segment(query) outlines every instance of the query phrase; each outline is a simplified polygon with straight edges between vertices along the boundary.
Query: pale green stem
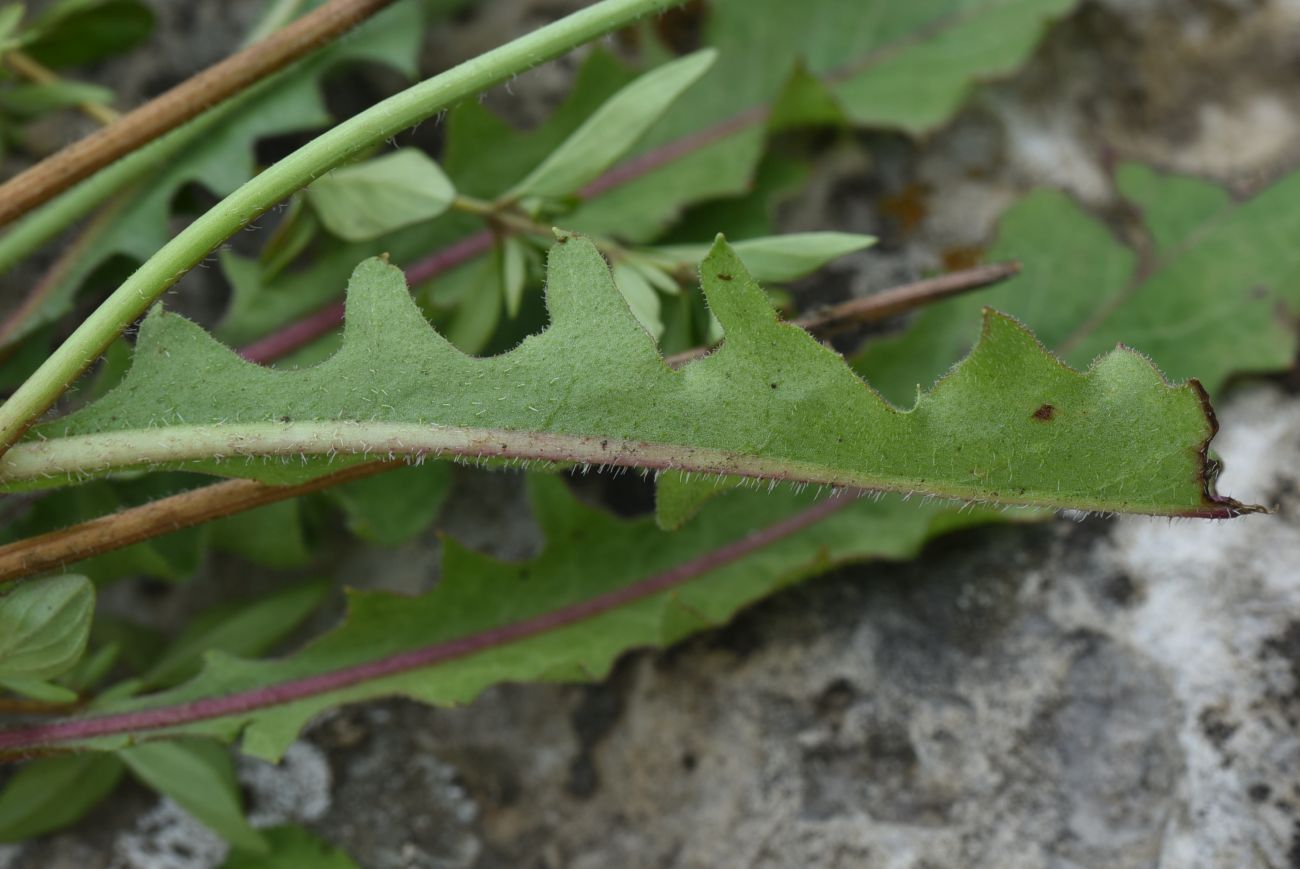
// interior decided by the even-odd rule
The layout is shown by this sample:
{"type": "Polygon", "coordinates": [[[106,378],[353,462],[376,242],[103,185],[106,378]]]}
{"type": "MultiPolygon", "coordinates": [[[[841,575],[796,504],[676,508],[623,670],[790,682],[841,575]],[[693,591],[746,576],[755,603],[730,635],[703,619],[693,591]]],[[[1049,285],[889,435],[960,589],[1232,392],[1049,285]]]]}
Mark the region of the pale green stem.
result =
{"type": "MultiPolygon", "coordinates": [[[[16,489],[57,485],[70,476],[183,465],[193,461],[227,463],[235,474],[250,464],[296,466],[310,457],[331,457],[343,462],[404,459],[417,463],[426,459],[492,460],[576,464],[595,467],[670,470],[718,481],[731,476],[764,481],[770,486],[781,482],[909,494],[916,492],[944,499],[1018,506],[1137,512],[1133,505],[1110,499],[1092,499],[1083,492],[994,492],[973,480],[927,480],[806,461],[676,443],[639,441],[605,436],[449,426],[425,423],[337,421],[306,421],[174,426],[75,436],[18,444],[0,459],[0,486],[16,489]]],[[[1158,515],[1199,515],[1188,509],[1151,504],[1143,511],[1158,515]]]]}
{"type": "Polygon", "coordinates": [[[67,339],[0,409],[0,449],[6,448],[19,438],[120,333],[193,266],[250,221],[323,173],[366,149],[393,136],[449,105],[650,13],[680,4],[684,0],[604,0],[394,95],[323,134],[252,179],[183,230],[136,271],[67,339]]]}

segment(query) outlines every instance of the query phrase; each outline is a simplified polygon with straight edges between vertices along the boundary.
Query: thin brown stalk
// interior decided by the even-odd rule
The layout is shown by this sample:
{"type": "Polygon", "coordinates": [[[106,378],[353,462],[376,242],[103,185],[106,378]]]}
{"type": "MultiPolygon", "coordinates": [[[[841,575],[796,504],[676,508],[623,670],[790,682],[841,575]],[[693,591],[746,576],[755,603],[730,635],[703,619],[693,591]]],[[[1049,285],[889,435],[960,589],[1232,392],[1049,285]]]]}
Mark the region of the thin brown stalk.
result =
{"type": "MultiPolygon", "coordinates": [[[[20,50],[10,50],[4,54],[5,62],[18,74],[37,84],[52,84],[60,82],[60,76],[20,50]]],[[[83,114],[102,125],[109,125],[121,117],[120,113],[107,106],[90,102],[82,102],[76,106],[83,114]]]]}
{"type": "Polygon", "coordinates": [[[106,166],[145,145],[332,40],[394,2],[390,0],[334,0],[180,84],[87,137],[63,149],[0,185],[0,226],[9,223],[106,166]]]}
{"type": "Polygon", "coordinates": [[[978,266],[901,285],[866,297],[854,299],[798,318],[795,322],[806,329],[824,336],[839,332],[861,323],[878,322],[954,296],[995,284],[1019,274],[1021,268],[1019,262],[1009,261],[978,266]]]}
{"type": "MultiPolygon", "coordinates": [[[[369,462],[295,487],[277,487],[246,480],[233,480],[214,484],[0,547],[0,584],[105,553],[170,532],[400,466],[402,462],[369,462]]],[[[1017,263],[998,263],[953,273],[896,287],[863,299],[853,300],[793,321],[799,325],[825,333],[845,322],[864,322],[878,320],[1008,278],[1020,271],[1017,263]]],[[[707,353],[709,348],[698,348],[666,359],[676,368],[707,353]]]]}
{"type": "Polygon", "coordinates": [[[0,546],[0,584],[64,567],[69,564],[202,523],[375,474],[399,466],[401,462],[382,461],[365,463],[294,486],[273,486],[250,480],[231,480],[202,487],[51,532],[0,546]]]}
{"type": "MultiPolygon", "coordinates": [[[[993,285],[1016,275],[1021,270],[1018,262],[1003,262],[979,266],[901,285],[866,297],[854,299],[798,317],[791,322],[821,337],[827,337],[861,324],[881,321],[963,293],[993,285]]],[[[711,348],[698,347],[665,358],[670,366],[677,367],[707,354],[711,348]]]]}

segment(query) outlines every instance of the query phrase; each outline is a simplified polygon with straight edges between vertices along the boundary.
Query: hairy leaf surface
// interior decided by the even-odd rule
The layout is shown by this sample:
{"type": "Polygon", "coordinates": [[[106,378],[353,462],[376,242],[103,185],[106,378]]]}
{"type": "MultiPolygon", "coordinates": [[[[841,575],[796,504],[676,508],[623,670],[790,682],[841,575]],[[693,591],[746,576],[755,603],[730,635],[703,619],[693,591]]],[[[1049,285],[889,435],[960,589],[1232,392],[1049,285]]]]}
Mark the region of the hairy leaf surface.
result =
{"type": "Polygon", "coordinates": [[[733,250],[720,240],[702,265],[703,291],[726,336],[719,350],[676,371],[668,367],[616,288],[604,259],[590,241],[566,235],[551,253],[547,299],[552,325],[508,353],[487,359],[467,357],[430,328],[407,294],[402,272],[376,259],[360,264],[351,284],[343,347],[327,362],[301,371],[270,371],[243,361],[187,320],[155,309],[142,327],[133,365],[119,387],[83,411],[43,426],[0,459],[0,482],[42,486],[46,475],[99,472],[155,464],[284,482],[319,473],[333,461],[392,455],[566,461],[930,494],[967,500],[1177,515],[1230,515],[1240,506],[1214,495],[1203,451],[1214,430],[1197,385],[1170,387],[1148,360],[1126,349],[1113,350],[1082,375],[1059,363],[1013,320],[989,311],[980,341],[967,359],[905,413],[881,400],[832,352],[796,326],[781,323],[733,250]]]}

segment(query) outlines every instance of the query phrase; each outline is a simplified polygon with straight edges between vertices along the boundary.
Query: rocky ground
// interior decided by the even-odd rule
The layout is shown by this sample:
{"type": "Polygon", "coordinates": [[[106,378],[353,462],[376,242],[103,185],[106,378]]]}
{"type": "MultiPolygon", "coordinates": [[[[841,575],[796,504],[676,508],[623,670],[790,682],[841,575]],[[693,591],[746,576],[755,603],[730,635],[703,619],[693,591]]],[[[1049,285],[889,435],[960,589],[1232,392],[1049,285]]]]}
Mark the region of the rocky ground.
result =
{"type": "MultiPolygon", "coordinates": [[[[662,654],[630,655],[606,683],[590,687],[518,686],[495,689],[467,708],[448,712],[395,701],[345,710],[313,727],[279,768],[245,760],[241,772],[259,821],[303,821],[374,869],[604,869],[608,867],[695,869],[963,869],[1300,867],[1300,401],[1283,384],[1242,383],[1220,408],[1224,492],[1277,507],[1273,514],[1219,523],[1128,518],[980,529],[938,541],[912,564],[863,566],[817,580],[778,596],[721,630],[662,654]]],[[[873,134],[828,155],[809,190],[786,210],[785,223],[878,232],[887,244],[850,261],[830,278],[865,292],[935,266],[952,250],[986,243],[997,213],[1033,184],[1053,184],[1102,209],[1113,201],[1106,162],[1118,156],[1205,175],[1246,194],[1300,164],[1300,3],[1277,0],[1096,0],[1056,27],[1031,64],[1012,80],[982,90],[955,123],[922,143],[873,134]],[[910,223],[880,204],[902,195],[919,204],[910,223]]],[[[0,850],[0,867],[119,867],[197,869],[219,863],[222,845],[169,804],[130,789],[83,829],[26,849],[0,850]]],[[[512,503],[518,480],[502,475],[454,512],[452,533],[522,554],[535,544],[535,529],[512,503]]],[[[553,11],[554,4],[498,0],[461,23],[467,46],[553,11]]],[[[383,556],[356,553],[349,568],[427,577],[437,548],[431,539],[383,556]]],[[[513,100],[543,99],[556,88],[550,75],[518,83],[513,100]]]]}

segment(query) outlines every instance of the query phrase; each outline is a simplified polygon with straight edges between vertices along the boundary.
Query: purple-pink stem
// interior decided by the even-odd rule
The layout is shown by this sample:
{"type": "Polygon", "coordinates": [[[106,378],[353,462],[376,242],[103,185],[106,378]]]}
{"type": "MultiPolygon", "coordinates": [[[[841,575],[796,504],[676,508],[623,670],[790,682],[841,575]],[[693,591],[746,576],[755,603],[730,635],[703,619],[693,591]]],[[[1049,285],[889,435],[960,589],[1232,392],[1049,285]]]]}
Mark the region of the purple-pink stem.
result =
{"type": "Polygon", "coordinates": [[[379,679],[451,661],[577,624],[681,585],[734,562],[817,523],[857,499],[859,492],[846,490],[803,511],[672,568],[629,585],[562,608],[519,621],[360,664],[260,688],[168,706],[107,715],[62,720],[0,732],[0,751],[8,754],[47,749],[99,737],[135,734],[250,713],[262,709],[308,699],[379,679]]]}

